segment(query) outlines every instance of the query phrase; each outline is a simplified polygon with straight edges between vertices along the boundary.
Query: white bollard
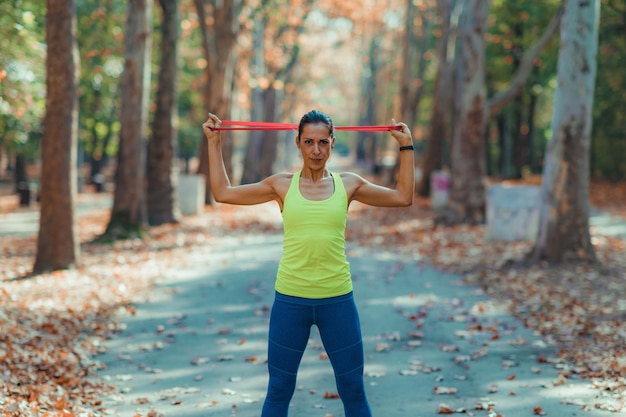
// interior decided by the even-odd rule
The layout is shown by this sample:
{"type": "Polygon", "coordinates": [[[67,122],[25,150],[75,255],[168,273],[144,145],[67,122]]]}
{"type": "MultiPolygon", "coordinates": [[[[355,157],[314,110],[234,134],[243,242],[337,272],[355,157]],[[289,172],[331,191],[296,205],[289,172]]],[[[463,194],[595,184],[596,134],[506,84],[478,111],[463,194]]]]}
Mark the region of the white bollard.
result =
{"type": "Polygon", "coordinates": [[[204,212],[205,202],[205,177],[202,175],[180,175],[178,179],[178,197],[180,209],[183,215],[197,215],[204,212]]]}
{"type": "Polygon", "coordinates": [[[503,185],[497,184],[489,187],[487,192],[486,233],[488,239],[510,241],[535,241],[539,228],[541,197],[541,187],[533,185],[503,185]]]}

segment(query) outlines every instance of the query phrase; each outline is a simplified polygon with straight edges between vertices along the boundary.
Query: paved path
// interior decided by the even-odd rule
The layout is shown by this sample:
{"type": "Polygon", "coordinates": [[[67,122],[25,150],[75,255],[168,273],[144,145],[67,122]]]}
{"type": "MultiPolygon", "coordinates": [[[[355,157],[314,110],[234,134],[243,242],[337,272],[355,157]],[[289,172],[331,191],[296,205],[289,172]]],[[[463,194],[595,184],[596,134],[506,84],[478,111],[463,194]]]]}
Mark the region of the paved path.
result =
{"type": "MultiPolygon", "coordinates": [[[[31,207],[21,208],[16,211],[8,213],[0,213],[0,236],[29,236],[38,232],[39,224],[39,210],[37,205],[33,204],[31,207]]],[[[617,237],[626,240],[626,220],[597,210],[592,210],[590,220],[590,225],[593,233],[608,236],[617,237]]],[[[78,216],[88,213],[96,209],[106,209],[112,207],[112,196],[107,193],[93,195],[87,201],[79,201],[76,206],[78,216]]]]}
{"type": "MultiPolygon", "coordinates": [[[[608,412],[580,410],[580,404],[593,403],[598,391],[590,389],[589,382],[571,379],[556,387],[558,369],[553,349],[507,314],[503,306],[492,303],[476,288],[463,285],[457,276],[437,271],[415,259],[398,258],[392,254],[353,248],[349,252],[355,283],[355,294],[361,317],[366,357],[366,385],[374,417],[408,417],[435,416],[442,405],[477,416],[495,416],[487,408],[508,417],[532,416],[537,406],[549,416],[607,416],[608,412]]],[[[228,238],[181,261],[185,266],[164,275],[147,303],[138,305],[136,315],[124,318],[126,329],[107,343],[108,353],[98,358],[108,369],[101,375],[120,389],[104,402],[111,415],[133,417],[154,410],[166,416],[196,417],[205,416],[259,417],[267,381],[265,360],[268,311],[272,300],[275,269],[281,253],[281,236],[272,234],[244,238],[228,238]]],[[[336,392],[330,363],[321,356],[323,349],[315,327],[300,369],[298,388],[293,400],[290,415],[311,417],[344,416],[340,400],[323,398],[326,392],[336,392]]]]}
{"type": "MultiPolygon", "coordinates": [[[[11,212],[5,213],[0,213],[0,237],[5,236],[14,236],[18,237],[31,236],[38,233],[39,227],[39,218],[40,216],[38,204],[33,204],[28,207],[23,207],[11,212]]],[[[79,200],[76,205],[76,215],[79,216],[93,212],[94,210],[109,209],[112,207],[112,196],[107,193],[89,195],[89,199],[79,200]]]]}
{"type": "Polygon", "coordinates": [[[614,237],[626,240],[626,220],[623,219],[616,216],[601,212],[597,210],[592,210],[590,220],[590,225],[592,234],[598,234],[600,235],[614,237]]]}
{"type": "MultiPolygon", "coordinates": [[[[538,406],[549,416],[605,416],[614,415],[600,410],[582,411],[579,405],[594,404],[601,391],[590,389],[590,381],[559,379],[554,350],[507,313],[504,307],[490,302],[479,289],[461,284],[460,277],[435,270],[420,260],[354,247],[349,252],[355,283],[355,295],[361,316],[366,357],[366,381],[368,394],[375,417],[408,417],[435,416],[442,405],[477,416],[519,417],[536,415],[533,410],[538,406]],[[496,413],[479,409],[491,407],[496,413]]],[[[282,235],[268,234],[243,238],[225,237],[213,245],[200,247],[186,259],[181,259],[181,268],[165,273],[146,302],[137,306],[137,315],[122,318],[125,330],[107,343],[108,353],[97,358],[108,367],[101,375],[119,389],[104,402],[111,416],[134,417],[155,410],[167,417],[226,416],[259,417],[268,377],[265,362],[268,312],[273,298],[273,280],[280,255],[282,235]]],[[[339,399],[324,399],[324,393],[336,391],[329,362],[323,359],[321,342],[314,328],[302,365],[290,416],[323,417],[344,416],[339,399]]],[[[37,233],[38,213],[33,207],[8,214],[0,214],[0,236],[25,236],[37,233]]],[[[624,221],[595,212],[590,222],[596,233],[626,237],[624,221]]],[[[105,195],[97,204],[78,204],[78,214],[111,206],[110,197],[105,195]]]]}

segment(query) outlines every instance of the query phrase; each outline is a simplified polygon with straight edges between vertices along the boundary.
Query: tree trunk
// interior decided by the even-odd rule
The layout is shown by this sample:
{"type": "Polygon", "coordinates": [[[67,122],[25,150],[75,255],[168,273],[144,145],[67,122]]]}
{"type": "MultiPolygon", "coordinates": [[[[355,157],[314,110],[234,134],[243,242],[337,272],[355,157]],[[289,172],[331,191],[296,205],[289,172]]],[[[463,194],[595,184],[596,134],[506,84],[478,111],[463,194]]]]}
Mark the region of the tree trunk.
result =
{"type": "Polygon", "coordinates": [[[14,180],[15,178],[15,191],[17,192],[21,185],[28,182],[27,167],[27,160],[26,156],[22,153],[19,152],[15,154],[14,180]]]}
{"type": "Polygon", "coordinates": [[[540,172],[539,162],[539,158],[536,151],[535,134],[535,116],[538,99],[538,95],[531,91],[527,114],[527,124],[528,128],[527,132],[528,150],[528,164],[530,168],[530,172],[534,174],[540,172]]]}
{"type": "Polygon", "coordinates": [[[533,47],[525,51],[520,61],[520,65],[513,78],[508,88],[492,97],[487,104],[488,110],[487,114],[489,119],[502,111],[523,89],[530,73],[534,67],[534,60],[543,50],[552,38],[558,31],[563,13],[563,8],[561,8],[551,21],[545,31],[533,47]]]}
{"type": "Polygon", "coordinates": [[[401,64],[400,95],[400,108],[401,120],[407,124],[413,130],[416,116],[415,111],[410,105],[412,101],[411,98],[412,91],[411,84],[412,80],[411,71],[413,54],[412,47],[414,44],[413,22],[415,10],[415,6],[412,0],[407,0],[406,3],[404,37],[402,45],[401,64]]]}
{"type": "Polygon", "coordinates": [[[117,166],[115,176],[115,188],[112,214],[105,233],[106,238],[128,238],[142,232],[146,220],[145,205],[146,137],[150,80],[150,60],[152,37],[152,24],[153,2],[149,0],[130,0],[129,5],[125,41],[125,63],[121,81],[120,135],[117,166]]]}
{"type": "MultiPolygon", "coordinates": [[[[98,125],[94,123],[91,129],[91,137],[89,138],[91,142],[91,149],[88,156],[90,168],[90,182],[98,184],[99,177],[101,177],[101,170],[108,165],[110,159],[107,150],[112,139],[113,135],[113,121],[115,121],[117,117],[117,107],[113,104],[110,109],[111,115],[102,121],[107,123],[104,136],[100,136],[98,132],[99,130],[98,125]]],[[[96,102],[95,106],[99,107],[101,101],[102,95],[99,90],[95,90],[93,93],[96,97],[96,102]]]]}
{"type": "MultiPolygon", "coordinates": [[[[238,0],[224,0],[220,2],[210,2],[212,13],[209,17],[205,9],[206,0],[193,0],[201,23],[203,51],[207,64],[205,73],[206,81],[203,93],[203,102],[207,112],[215,113],[223,120],[230,119],[230,114],[232,87],[232,79],[235,67],[235,49],[239,23],[238,24],[239,11],[242,2],[238,0]]],[[[199,160],[198,173],[205,176],[205,204],[212,204],[212,193],[209,180],[208,151],[206,140],[203,136],[199,148],[199,160]]],[[[222,149],[227,174],[232,178],[232,164],[233,140],[223,140],[222,149]]]]}
{"type": "Polygon", "coordinates": [[[147,197],[148,221],[150,225],[156,225],[179,222],[180,213],[177,202],[175,184],[177,183],[178,169],[175,163],[178,119],[177,96],[178,84],[177,80],[178,46],[178,0],[159,0],[163,13],[162,29],[161,62],[155,112],[152,133],[152,139],[150,143],[148,165],[148,190],[147,197]]]}
{"type": "MultiPolygon", "coordinates": [[[[377,55],[378,47],[378,43],[374,35],[370,40],[369,50],[364,64],[367,65],[362,76],[362,89],[361,94],[364,98],[361,110],[360,125],[374,125],[376,122],[375,116],[376,112],[376,103],[378,68],[377,55]]],[[[376,135],[371,132],[358,132],[357,139],[356,162],[360,165],[365,167],[368,173],[372,173],[376,165],[376,135]]]]}
{"type": "MultiPolygon", "coordinates": [[[[244,158],[244,164],[241,179],[241,184],[249,184],[261,180],[260,173],[260,161],[264,139],[268,131],[250,131],[248,137],[248,141],[244,158]]],[[[251,120],[256,121],[261,121],[264,116],[263,108],[264,98],[264,93],[262,89],[258,87],[252,89],[252,99],[251,120]]]]}
{"type": "Polygon", "coordinates": [[[500,153],[499,175],[501,178],[508,179],[511,177],[512,168],[511,159],[512,161],[513,145],[514,140],[513,137],[514,129],[512,120],[514,117],[514,108],[508,108],[499,115],[500,135],[500,139],[499,143],[500,153]]]}
{"type": "Polygon", "coordinates": [[[448,47],[451,34],[451,21],[453,6],[453,0],[438,0],[438,14],[440,22],[441,35],[437,42],[437,71],[435,77],[433,96],[432,112],[429,125],[429,130],[422,162],[422,176],[417,192],[424,197],[430,196],[430,184],[432,172],[441,169],[443,165],[444,145],[448,137],[451,119],[448,111],[451,97],[452,75],[450,62],[448,58],[448,47]]]}
{"type": "Polygon", "coordinates": [[[557,87],[554,99],[551,137],[548,144],[543,173],[540,229],[532,255],[533,259],[554,262],[574,260],[595,261],[595,254],[591,243],[589,227],[589,158],[591,139],[593,98],[596,70],[600,0],[566,0],[562,26],[557,73],[557,87]]]}
{"type": "MultiPolygon", "coordinates": [[[[265,136],[266,131],[251,131],[249,134],[241,180],[241,184],[249,184],[261,180],[260,171],[260,160],[263,146],[262,142],[265,136]]],[[[257,80],[265,77],[265,69],[264,42],[266,19],[262,17],[256,20],[254,32],[254,49],[253,66],[257,80]]],[[[252,93],[251,101],[252,105],[251,112],[251,119],[254,121],[262,121],[265,116],[264,107],[264,91],[263,86],[258,85],[252,89],[252,93]]]]}
{"type": "Polygon", "coordinates": [[[521,179],[523,176],[523,170],[528,159],[529,147],[528,137],[526,133],[526,127],[524,123],[524,115],[525,105],[522,95],[519,95],[514,102],[514,121],[513,132],[514,136],[512,149],[512,165],[509,178],[516,179],[521,179]]]}
{"type": "MultiPolygon", "coordinates": [[[[273,174],[273,167],[276,159],[278,142],[278,131],[266,131],[261,146],[260,164],[259,169],[260,179],[265,178],[273,174]]],[[[264,119],[270,121],[276,120],[278,92],[271,84],[264,92],[264,119]]]]}
{"type": "Polygon", "coordinates": [[[33,269],[34,273],[73,267],[79,260],[80,249],[75,219],[75,201],[77,189],[77,170],[76,165],[78,129],[78,79],[80,70],[76,37],[76,13],[74,0],[47,0],[46,37],[47,47],[46,70],[47,74],[46,83],[47,94],[42,147],[41,201],[40,219],[36,258],[33,269]]]}
{"type": "Polygon", "coordinates": [[[458,50],[456,73],[457,92],[455,100],[455,114],[457,118],[453,134],[450,203],[441,220],[450,223],[465,223],[476,224],[483,223],[485,218],[485,203],[486,159],[484,135],[487,118],[485,74],[485,37],[487,26],[488,0],[466,0],[459,27],[458,50]]]}
{"type": "MultiPolygon", "coordinates": [[[[523,168],[526,162],[529,151],[527,136],[525,133],[523,113],[525,109],[524,102],[525,94],[519,93],[512,104],[512,108],[513,112],[512,117],[512,132],[513,142],[511,149],[510,169],[506,178],[515,179],[521,179],[523,175],[523,168]]],[[[512,50],[513,62],[513,68],[516,73],[521,65],[521,58],[523,51],[522,39],[524,34],[524,28],[521,22],[517,22],[513,25],[514,43],[512,50]]],[[[526,81],[525,85],[529,84],[526,81]]]]}

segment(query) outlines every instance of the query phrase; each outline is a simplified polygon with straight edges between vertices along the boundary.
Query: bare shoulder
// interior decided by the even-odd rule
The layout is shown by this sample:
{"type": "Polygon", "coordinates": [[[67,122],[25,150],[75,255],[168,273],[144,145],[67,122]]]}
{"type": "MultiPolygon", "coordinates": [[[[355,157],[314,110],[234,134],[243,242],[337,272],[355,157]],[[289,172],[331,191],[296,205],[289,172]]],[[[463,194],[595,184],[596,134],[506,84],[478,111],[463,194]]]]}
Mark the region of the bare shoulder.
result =
{"type": "Polygon", "coordinates": [[[280,184],[286,182],[290,182],[292,179],[294,174],[289,172],[279,172],[268,177],[264,180],[262,180],[271,184],[280,184]]]}
{"type": "Polygon", "coordinates": [[[266,183],[273,188],[275,193],[283,200],[290,186],[294,174],[287,172],[282,172],[271,175],[262,181],[266,183]]]}
{"type": "Polygon", "coordinates": [[[342,180],[347,193],[351,197],[355,191],[364,184],[368,181],[361,176],[355,173],[351,172],[341,172],[339,174],[342,180]]]}
{"type": "Polygon", "coordinates": [[[353,184],[360,185],[366,182],[366,180],[361,176],[353,172],[341,172],[339,174],[345,185],[351,185],[353,184]]]}

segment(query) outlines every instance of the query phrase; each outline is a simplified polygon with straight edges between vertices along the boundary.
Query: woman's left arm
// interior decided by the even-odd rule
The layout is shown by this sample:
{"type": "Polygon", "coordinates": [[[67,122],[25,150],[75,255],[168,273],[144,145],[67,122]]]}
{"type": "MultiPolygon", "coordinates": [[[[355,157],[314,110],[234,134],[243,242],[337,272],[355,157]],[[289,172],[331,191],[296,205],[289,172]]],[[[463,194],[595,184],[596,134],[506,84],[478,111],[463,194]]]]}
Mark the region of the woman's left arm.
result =
{"type": "MultiPolygon", "coordinates": [[[[358,176],[358,184],[350,199],[370,205],[384,207],[394,207],[409,206],[413,203],[415,184],[415,176],[414,153],[413,149],[408,149],[404,150],[400,150],[398,175],[396,188],[393,189],[374,184],[358,176]]],[[[402,123],[397,123],[393,120],[394,125],[399,126],[401,130],[392,130],[391,134],[396,140],[401,148],[408,146],[412,147],[413,141],[410,130],[406,124],[402,123]]]]}

